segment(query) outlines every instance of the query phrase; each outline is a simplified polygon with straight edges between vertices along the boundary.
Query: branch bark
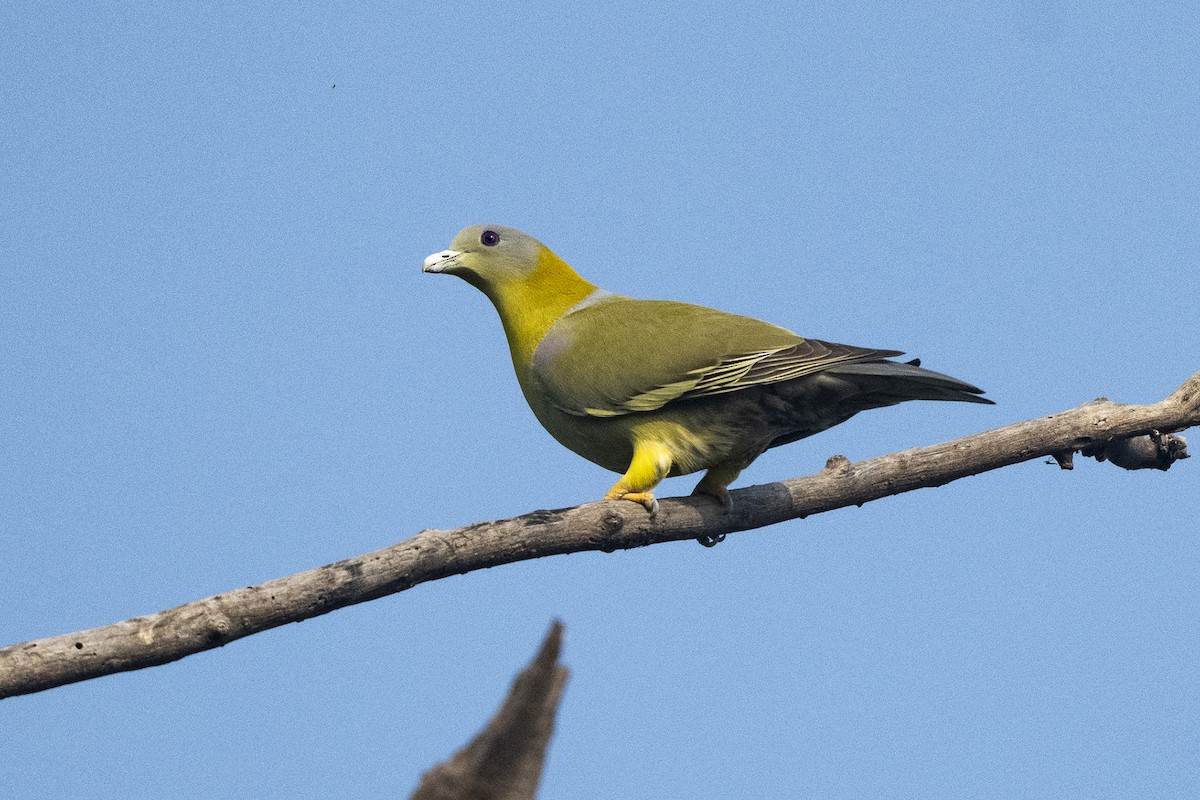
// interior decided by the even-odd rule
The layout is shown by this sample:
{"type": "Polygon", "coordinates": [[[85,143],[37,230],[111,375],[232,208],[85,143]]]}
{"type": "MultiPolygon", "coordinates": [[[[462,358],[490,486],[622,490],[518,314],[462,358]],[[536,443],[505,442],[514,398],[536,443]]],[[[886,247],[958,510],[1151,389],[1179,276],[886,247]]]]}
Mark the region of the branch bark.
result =
{"type": "Polygon", "coordinates": [[[425,774],[410,800],[533,800],[539,784],[559,702],[568,676],[567,668],[558,665],[564,628],[557,620],[552,626],[535,658],[516,678],[509,694],[491,721],[472,741],[449,760],[438,765],[425,774]]]}
{"type": "MultiPolygon", "coordinates": [[[[638,505],[625,502],[598,502],[567,509],[537,511],[511,519],[479,523],[452,530],[426,530],[387,548],[283,578],[194,601],[172,609],[84,631],[25,642],[0,649],[0,698],[35,692],[104,675],[167,663],[262,631],[405,590],[428,581],[485,568],[552,555],[593,550],[610,552],[663,542],[698,538],[715,541],[727,533],[757,528],[950,481],[1032,459],[1053,455],[1066,467],[1068,454],[1130,437],[1166,434],[1200,424],[1200,376],[1197,372],[1167,399],[1150,405],[1123,405],[1100,399],[1071,410],[947,442],[852,463],[837,455],[818,474],[733,491],[734,507],[728,511],[703,497],[664,499],[653,519],[638,505]]],[[[1165,449],[1177,458],[1187,457],[1181,438],[1165,449]]]]}

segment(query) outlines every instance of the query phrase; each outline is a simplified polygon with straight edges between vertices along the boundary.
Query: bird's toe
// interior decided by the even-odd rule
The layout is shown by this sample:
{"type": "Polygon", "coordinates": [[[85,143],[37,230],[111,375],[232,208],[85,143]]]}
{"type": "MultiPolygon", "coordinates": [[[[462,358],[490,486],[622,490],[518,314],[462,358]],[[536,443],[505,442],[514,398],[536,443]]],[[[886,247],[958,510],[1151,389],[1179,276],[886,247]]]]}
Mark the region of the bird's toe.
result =
{"type": "Polygon", "coordinates": [[[614,489],[606,494],[604,500],[624,500],[634,502],[643,506],[652,518],[657,514],[659,507],[658,501],[650,491],[636,492],[619,492],[614,489]]]}

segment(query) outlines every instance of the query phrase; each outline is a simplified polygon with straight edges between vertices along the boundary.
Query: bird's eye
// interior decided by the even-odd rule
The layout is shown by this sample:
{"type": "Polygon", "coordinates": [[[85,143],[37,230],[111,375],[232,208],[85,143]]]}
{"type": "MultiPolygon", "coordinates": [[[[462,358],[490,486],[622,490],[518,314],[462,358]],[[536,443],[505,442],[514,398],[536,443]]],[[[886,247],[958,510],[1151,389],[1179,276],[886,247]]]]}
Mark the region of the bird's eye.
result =
{"type": "Polygon", "coordinates": [[[491,230],[486,230],[481,235],[480,240],[483,245],[490,247],[497,245],[500,240],[499,234],[491,230]]]}

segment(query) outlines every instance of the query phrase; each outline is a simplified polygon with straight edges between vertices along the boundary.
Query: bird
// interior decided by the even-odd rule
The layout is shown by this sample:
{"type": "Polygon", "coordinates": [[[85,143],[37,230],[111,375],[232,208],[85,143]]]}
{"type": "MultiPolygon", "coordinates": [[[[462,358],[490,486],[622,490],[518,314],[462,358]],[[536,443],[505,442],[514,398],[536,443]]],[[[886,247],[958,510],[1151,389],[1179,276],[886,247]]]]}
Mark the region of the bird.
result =
{"type": "Polygon", "coordinates": [[[802,337],[770,322],[676,301],[636,299],[607,291],[587,281],[542,242],[512,227],[476,224],[460,231],[446,249],[425,258],[422,272],[455,275],[486,294],[500,316],[520,389],[538,421],[558,442],[588,460],[621,476],[602,499],[637,502],[652,516],[659,510],[653,489],[666,477],[705,471],[691,494],[710,496],[726,509],[733,504],[727,487],[765,450],[800,440],[844,422],[860,412],[916,399],[993,404],[978,387],[920,366],[920,361],[896,362],[902,351],[859,347],[802,337]]]}

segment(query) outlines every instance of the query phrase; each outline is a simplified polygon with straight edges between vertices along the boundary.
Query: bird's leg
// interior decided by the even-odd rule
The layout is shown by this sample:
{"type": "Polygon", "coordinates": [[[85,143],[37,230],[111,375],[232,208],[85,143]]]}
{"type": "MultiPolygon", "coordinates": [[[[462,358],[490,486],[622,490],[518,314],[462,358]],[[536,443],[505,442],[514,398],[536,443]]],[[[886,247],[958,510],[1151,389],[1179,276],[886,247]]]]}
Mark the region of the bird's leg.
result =
{"type": "MultiPolygon", "coordinates": [[[[726,487],[736,479],[741,472],[742,466],[731,462],[726,462],[715,465],[708,470],[693,490],[692,495],[709,495],[718,501],[724,510],[732,509],[733,502],[726,487]]],[[[707,547],[712,547],[721,542],[725,539],[725,534],[699,536],[696,541],[707,547]]]]}
{"type": "Polygon", "coordinates": [[[636,502],[644,506],[652,516],[658,511],[658,503],[651,490],[667,476],[672,464],[671,454],[665,446],[657,442],[646,442],[642,441],[635,444],[633,456],[629,468],[619,481],[605,495],[604,500],[626,500],[636,502]]]}
{"type": "Polygon", "coordinates": [[[718,501],[724,509],[729,509],[734,505],[726,487],[736,479],[741,471],[741,466],[730,462],[725,462],[711,467],[692,491],[692,495],[709,495],[718,501]]]}

